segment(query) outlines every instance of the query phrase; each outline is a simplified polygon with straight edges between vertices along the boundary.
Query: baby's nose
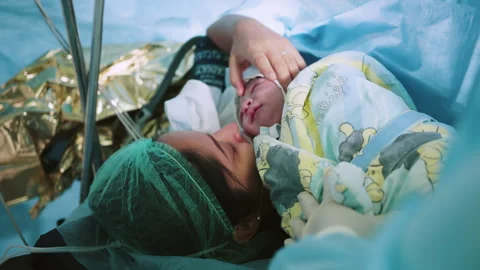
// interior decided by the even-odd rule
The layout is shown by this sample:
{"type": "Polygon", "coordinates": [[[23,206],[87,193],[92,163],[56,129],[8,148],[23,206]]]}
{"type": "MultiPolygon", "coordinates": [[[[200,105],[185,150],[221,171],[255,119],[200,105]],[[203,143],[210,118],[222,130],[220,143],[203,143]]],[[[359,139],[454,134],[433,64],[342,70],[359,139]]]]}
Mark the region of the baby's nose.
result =
{"type": "Polygon", "coordinates": [[[252,104],[252,100],[250,99],[248,99],[244,101],[242,105],[242,112],[245,113],[246,113],[246,112],[251,105],[252,104]]]}

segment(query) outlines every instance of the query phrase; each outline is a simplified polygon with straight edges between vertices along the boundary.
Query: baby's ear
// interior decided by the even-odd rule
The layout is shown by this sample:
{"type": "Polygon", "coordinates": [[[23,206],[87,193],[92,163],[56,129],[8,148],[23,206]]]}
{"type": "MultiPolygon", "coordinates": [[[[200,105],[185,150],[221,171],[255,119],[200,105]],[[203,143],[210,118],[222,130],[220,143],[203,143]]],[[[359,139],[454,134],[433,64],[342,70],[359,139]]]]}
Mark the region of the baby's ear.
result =
{"type": "Polygon", "coordinates": [[[249,215],[249,216],[242,218],[239,223],[235,226],[233,234],[233,239],[236,243],[243,244],[248,242],[256,233],[258,229],[259,224],[258,215],[249,215]]]}

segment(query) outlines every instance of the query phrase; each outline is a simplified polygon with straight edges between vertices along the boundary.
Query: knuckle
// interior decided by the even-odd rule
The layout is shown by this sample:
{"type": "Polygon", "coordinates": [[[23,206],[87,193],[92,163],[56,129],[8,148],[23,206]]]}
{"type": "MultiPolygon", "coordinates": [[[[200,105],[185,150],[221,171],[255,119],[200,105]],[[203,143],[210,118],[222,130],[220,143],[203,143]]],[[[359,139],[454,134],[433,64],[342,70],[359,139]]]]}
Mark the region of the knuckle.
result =
{"type": "Polygon", "coordinates": [[[298,73],[299,71],[298,67],[297,67],[296,63],[291,63],[288,65],[289,67],[290,72],[298,73]]]}
{"type": "Polygon", "coordinates": [[[245,44],[245,50],[248,52],[253,52],[255,51],[257,47],[255,42],[253,41],[247,41],[245,44]]]}
{"type": "Polygon", "coordinates": [[[290,81],[290,74],[286,73],[282,73],[278,75],[278,77],[280,81],[280,82],[285,83],[290,81]]]}
{"type": "Polygon", "coordinates": [[[265,58],[263,54],[258,53],[254,55],[254,63],[257,65],[261,65],[263,63],[264,59],[265,58]]]}

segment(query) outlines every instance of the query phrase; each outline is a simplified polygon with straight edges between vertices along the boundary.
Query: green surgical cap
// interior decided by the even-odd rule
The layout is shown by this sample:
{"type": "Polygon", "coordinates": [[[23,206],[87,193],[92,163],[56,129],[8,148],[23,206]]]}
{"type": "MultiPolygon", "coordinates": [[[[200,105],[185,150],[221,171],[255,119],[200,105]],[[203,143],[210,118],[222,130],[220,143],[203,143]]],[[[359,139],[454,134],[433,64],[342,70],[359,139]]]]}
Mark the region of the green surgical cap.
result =
{"type": "Polygon", "coordinates": [[[233,228],[227,216],[207,183],[185,158],[176,150],[167,144],[156,142],[151,139],[143,139],[124,147],[111,156],[102,166],[96,175],[89,194],[88,201],[94,217],[105,231],[113,238],[117,240],[134,252],[159,255],[187,256],[198,253],[202,253],[202,257],[216,257],[227,244],[233,245],[232,240],[233,228]]]}

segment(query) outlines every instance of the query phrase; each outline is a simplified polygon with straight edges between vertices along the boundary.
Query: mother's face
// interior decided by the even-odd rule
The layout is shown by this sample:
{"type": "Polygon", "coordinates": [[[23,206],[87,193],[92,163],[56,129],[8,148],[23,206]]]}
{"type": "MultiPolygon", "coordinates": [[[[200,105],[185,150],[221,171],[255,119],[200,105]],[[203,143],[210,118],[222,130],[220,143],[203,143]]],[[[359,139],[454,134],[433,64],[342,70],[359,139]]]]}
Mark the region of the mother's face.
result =
{"type": "Polygon", "coordinates": [[[174,132],[162,135],[158,140],[171,146],[179,151],[194,151],[205,157],[213,158],[219,162],[235,176],[235,180],[231,175],[225,174],[230,190],[242,189],[248,192],[257,193],[261,187],[261,180],[258,174],[255,163],[255,157],[253,145],[245,141],[239,133],[238,126],[234,123],[228,125],[211,135],[193,131],[186,131],[174,132]]]}

